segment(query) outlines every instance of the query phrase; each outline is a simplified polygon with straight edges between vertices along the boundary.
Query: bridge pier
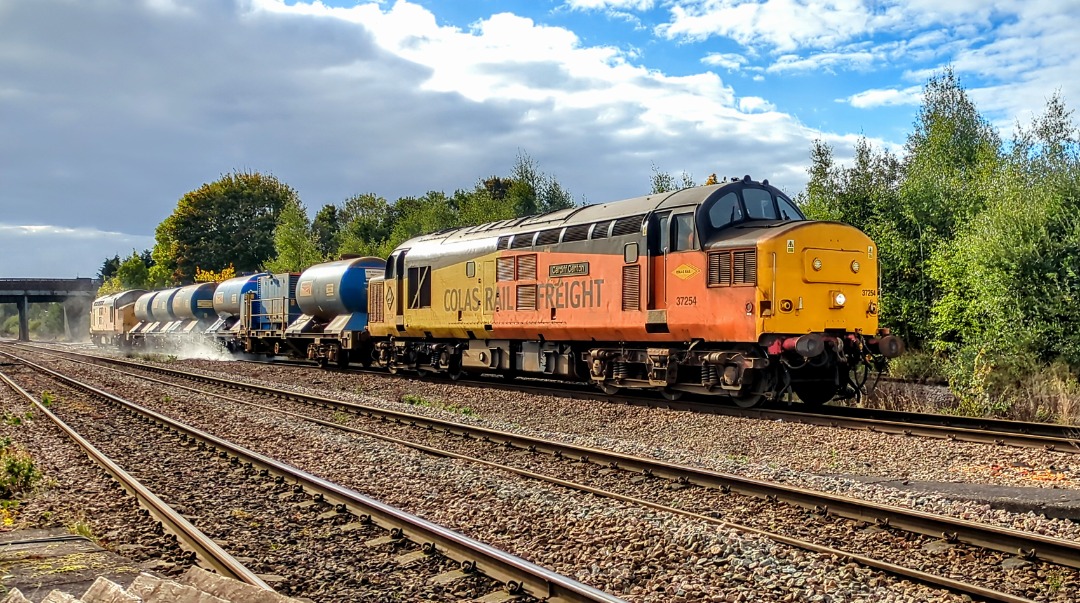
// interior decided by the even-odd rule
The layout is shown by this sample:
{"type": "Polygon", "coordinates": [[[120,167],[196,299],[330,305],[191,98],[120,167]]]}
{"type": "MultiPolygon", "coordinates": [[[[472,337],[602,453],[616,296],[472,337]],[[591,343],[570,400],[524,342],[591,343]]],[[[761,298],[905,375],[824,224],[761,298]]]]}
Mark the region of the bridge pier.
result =
{"type": "Polygon", "coordinates": [[[19,332],[18,341],[29,341],[28,310],[29,300],[27,296],[23,295],[17,303],[18,314],[19,318],[19,332]]]}

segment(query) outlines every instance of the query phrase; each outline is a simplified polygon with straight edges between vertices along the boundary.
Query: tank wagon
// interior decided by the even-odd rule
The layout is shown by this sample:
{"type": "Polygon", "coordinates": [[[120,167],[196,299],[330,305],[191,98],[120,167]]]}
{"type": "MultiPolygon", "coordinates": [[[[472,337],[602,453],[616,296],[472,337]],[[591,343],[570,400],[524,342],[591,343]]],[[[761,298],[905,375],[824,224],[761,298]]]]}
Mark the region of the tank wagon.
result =
{"type": "Polygon", "coordinates": [[[369,332],[376,342],[377,363],[391,370],[437,371],[456,378],[465,373],[495,372],[590,381],[609,394],[624,388],[656,390],[672,400],[687,392],[727,396],[740,406],[751,406],[791,389],[806,403],[817,404],[856,392],[851,369],[876,364],[902,351],[902,341],[878,329],[878,258],[874,242],[857,229],[841,223],[809,221],[781,190],[747,176],[741,180],[439,232],[410,239],[396,248],[385,263],[384,273],[369,283],[369,332]]]}

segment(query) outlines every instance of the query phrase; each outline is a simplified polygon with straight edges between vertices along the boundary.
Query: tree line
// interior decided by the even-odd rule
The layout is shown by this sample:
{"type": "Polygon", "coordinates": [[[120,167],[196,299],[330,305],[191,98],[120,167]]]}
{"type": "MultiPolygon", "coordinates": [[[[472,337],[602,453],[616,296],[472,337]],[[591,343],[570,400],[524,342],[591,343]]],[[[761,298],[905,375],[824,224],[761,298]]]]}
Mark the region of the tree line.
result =
{"type": "Polygon", "coordinates": [[[479,179],[472,189],[462,189],[450,194],[434,190],[418,197],[402,197],[392,203],[375,193],[360,194],[321,207],[312,220],[297,192],[274,176],[253,172],[234,172],[183,195],[172,214],[156,227],[154,249],[105,259],[97,276],[103,280],[101,295],[133,288],[159,288],[192,283],[199,280],[218,280],[226,273],[244,274],[265,270],[273,272],[298,271],[318,262],[337,259],[344,255],[369,255],[385,257],[400,243],[419,234],[574,207],[573,197],[553,176],[545,174],[528,154],[520,151],[509,175],[479,179]]]}
{"type": "Polygon", "coordinates": [[[812,144],[808,188],[797,197],[810,218],[844,221],[863,230],[878,243],[882,273],[880,314],[884,323],[916,349],[898,364],[916,374],[946,376],[972,414],[1003,414],[1032,388],[1045,390],[1049,382],[1064,397],[1078,394],[1075,373],[1080,364],[1080,140],[1072,115],[1059,93],[1049,98],[1042,113],[1026,124],[1017,124],[1011,138],[1005,140],[983,116],[951,70],[947,70],[927,82],[922,104],[901,156],[874,147],[863,137],[854,147],[854,158],[847,166],[836,163],[832,147],[819,140],[812,144]]]}

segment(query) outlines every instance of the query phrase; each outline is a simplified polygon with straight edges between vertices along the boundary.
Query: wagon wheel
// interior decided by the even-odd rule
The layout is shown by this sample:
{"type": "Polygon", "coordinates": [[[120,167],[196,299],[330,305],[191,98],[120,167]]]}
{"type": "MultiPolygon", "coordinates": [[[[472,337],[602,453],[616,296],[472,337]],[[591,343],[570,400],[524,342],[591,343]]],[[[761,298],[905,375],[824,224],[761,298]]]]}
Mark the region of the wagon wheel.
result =
{"type": "Polygon", "coordinates": [[[343,349],[339,349],[336,361],[337,367],[344,369],[348,367],[350,360],[350,354],[349,350],[343,349]]]}
{"type": "Polygon", "coordinates": [[[680,400],[683,396],[685,392],[665,387],[659,390],[663,398],[669,401],[676,401],[680,400]]]}
{"type": "Polygon", "coordinates": [[[418,378],[423,378],[427,377],[431,372],[427,369],[422,367],[418,364],[415,369],[416,374],[418,378]]]}

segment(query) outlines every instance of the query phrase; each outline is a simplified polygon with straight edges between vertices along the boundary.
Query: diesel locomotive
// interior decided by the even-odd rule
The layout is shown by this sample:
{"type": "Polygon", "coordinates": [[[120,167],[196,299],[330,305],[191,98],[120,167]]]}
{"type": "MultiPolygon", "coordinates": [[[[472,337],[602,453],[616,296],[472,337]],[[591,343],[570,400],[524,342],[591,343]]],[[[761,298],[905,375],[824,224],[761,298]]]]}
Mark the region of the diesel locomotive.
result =
{"type": "Polygon", "coordinates": [[[902,341],[878,330],[878,261],[874,242],[856,228],[841,223],[809,221],[788,197],[766,181],[756,182],[748,176],[740,180],[439,232],[405,241],[388,258],[384,275],[370,280],[368,327],[381,365],[393,370],[440,371],[455,379],[462,374],[491,372],[590,381],[609,394],[624,388],[656,390],[671,400],[686,392],[726,396],[741,406],[751,406],[791,389],[804,403],[817,404],[858,391],[851,375],[902,352],[902,341]]]}

